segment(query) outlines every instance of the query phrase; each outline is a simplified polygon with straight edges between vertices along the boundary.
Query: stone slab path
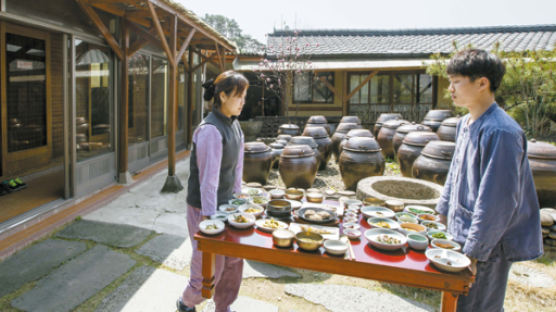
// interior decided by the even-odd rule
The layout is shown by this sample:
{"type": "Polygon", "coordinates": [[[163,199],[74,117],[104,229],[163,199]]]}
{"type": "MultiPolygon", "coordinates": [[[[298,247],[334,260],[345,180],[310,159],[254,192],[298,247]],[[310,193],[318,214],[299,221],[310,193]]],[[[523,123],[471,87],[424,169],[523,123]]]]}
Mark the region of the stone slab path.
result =
{"type": "Polygon", "coordinates": [[[58,237],[76,239],[83,239],[92,240],[96,242],[116,247],[127,248],[135,246],[144,241],[148,236],[152,234],[152,231],[128,225],[117,225],[109,223],[99,222],[84,220],[78,220],[65,228],[56,235],[58,237]]]}

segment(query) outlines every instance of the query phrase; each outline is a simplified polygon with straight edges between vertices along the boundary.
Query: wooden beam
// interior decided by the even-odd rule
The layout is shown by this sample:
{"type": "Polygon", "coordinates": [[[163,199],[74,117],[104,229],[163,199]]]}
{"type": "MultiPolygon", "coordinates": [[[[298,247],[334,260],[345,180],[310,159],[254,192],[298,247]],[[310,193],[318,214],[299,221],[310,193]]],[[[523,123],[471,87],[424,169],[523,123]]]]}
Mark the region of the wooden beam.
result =
{"type": "MultiPolygon", "coordinates": [[[[129,105],[129,53],[128,49],[130,42],[129,24],[125,19],[122,26],[123,50],[123,57],[121,61],[121,78],[122,83],[121,102],[119,116],[119,152],[118,171],[119,175],[118,180],[125,179],[128,169],[128,135],[129,113],[128,115],[129,105]]],[[[119,181],[123,183],[128,181],[119,181]]]]}
{"type": "Polygon", "coordinates": [[[177,52],[176,57],[176,61],[175,59],[176,64],[178,63],[182,56],[183,56],[186,49],[188,47],[191,40],[196,32],[196,29],[192,28],[190,32],[187,37],[182,44],[180,50],[177,52]]]}
{"type": "Polygon", "coordinates": [[[332,93],[336,94],[338,92],[336,92],[337,90],[330,84],[326,78],[327,77],[319,77],[319,81],[321,81],[332,93]]]}
{"type": "Polygon", "coordinates": [[[187,89],[187,121],[188,119],[187,128],[187,143],[192,145],[193,117],[193,78],[193,49],[190,48],[188,54],[188,65],[191,70],[188,72],[187,89]]]}
{"type": "Polygon", "coordinates": [[[152,42],[152,43],[157,45],[161,45],[161,41],[158,37],[158,33],[156,29],[156,28],[145,29],[132,23],[131,26],[138,34],[138,35],[147,40],[152,42]]]}
{"type": "Polygon", "coordinates": [[[148,43],[148,40],[144,39],[138,39],[127,49],[127,53],[126,53],[128,58],[131,57],[138,51],[148,43]]]}
{"type": "Polygon", "coordinates": [[[104,37],[112,49],[121,61],[124,57],[123,53],[118,43],[104,24],[98,15],[90,5],[86,4],[84,0],[76,0],[82,9],[88,16],[92,21],[104,37]]]}
{"type": "MultiPolygon", "coordinates": [[[[177,61],[173,58],[173,65],[170,66],[169,76],[169,86],[168,90],[169,94],[169,99],[167,117],[168,122],[167,126],[168,138],[167,136],[168,148],[168,176],[175,176],[175,167],[176,163],[175,152],[176,140],[175,136],[177,121],[176,115],[177,107],[177,61]]],[[[172,16],[170,23],[170,39],[169,46],[172,56],[175,55],[177,46],[177,35],[178,21],[176,16],[172,16]]]]}
{"type": "Polygon", "coordinates": [[[213,62],[216,61],[212,58],[204,58],[199,64],[195,66],[191,69],[193,72],[195,71],[206,63],[209,62],[213,63],[218,66],[220,65],[213,62]]]}
{"type": "Polygon", "coordinates": [[[153,5],[150,0],[147,3],[147,4],[149,8],[154,25],[158,33],[159,37],[161,41],[162,47],[166,53],[166,54],[171,66],[175,66],[175,56],[173,52],[171,51],[167,41],[159,19],[155,9],[153,5]]]}
{"type": "Polygon", "coordinates": [[[353,95],[355,95],[366,83],[376,75],[379,71],[373,71],[365,78],[363,82],[362,82],[350,93],[348,95],[344,100],[346,102],[348,102],[353,95]]]}
{"type": "Polygon", "coordinates": [[[221,53],[220,48],[217,42],[215,42],[215,46],[217,57],[218,57],[219,67],[222,73],[224,70],[224,65],[221,53]]]}

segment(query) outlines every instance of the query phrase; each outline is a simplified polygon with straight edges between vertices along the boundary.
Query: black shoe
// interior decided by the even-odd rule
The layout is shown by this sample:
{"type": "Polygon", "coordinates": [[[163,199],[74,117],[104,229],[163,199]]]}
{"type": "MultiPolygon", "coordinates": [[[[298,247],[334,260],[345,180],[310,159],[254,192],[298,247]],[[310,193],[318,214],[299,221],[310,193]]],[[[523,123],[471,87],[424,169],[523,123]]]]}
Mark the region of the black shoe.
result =
{"type": "Polygon", "coordinates": [[[196,312],[196,311],[195,307],[189,307],[183,304],[180,299],[177,299],[176,304],[176,306],[179,312],[196,312]]]}

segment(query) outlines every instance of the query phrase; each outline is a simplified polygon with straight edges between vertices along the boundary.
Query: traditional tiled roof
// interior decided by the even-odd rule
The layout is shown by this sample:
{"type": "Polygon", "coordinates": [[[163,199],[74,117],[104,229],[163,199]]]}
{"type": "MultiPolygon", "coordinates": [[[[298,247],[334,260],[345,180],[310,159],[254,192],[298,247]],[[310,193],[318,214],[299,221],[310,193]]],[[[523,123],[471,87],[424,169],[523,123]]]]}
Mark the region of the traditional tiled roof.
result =
{"type": "Polygon", "coordinates": [[[550,50],[554,49],[556,44],[556,25],[533,25],[531,26],[507,26],[464,28],[385,30],[298,30],[296,36],[293,31],[276,31],[268,36],[267,46],[271,55],[282,47],[289,46],[288,41],[292,38],[297,38],[296,46],[300,48],[300,53],[314,56],[331,57],[374,57],[378,58],[389,57],[418,57],[427,56],[433,53],[450,53],[454,50],[453,41],[460,47],[471,45],[476,48],[491,50],[497,42],[501,44],[500,48],[505,51],[550,50]]]}

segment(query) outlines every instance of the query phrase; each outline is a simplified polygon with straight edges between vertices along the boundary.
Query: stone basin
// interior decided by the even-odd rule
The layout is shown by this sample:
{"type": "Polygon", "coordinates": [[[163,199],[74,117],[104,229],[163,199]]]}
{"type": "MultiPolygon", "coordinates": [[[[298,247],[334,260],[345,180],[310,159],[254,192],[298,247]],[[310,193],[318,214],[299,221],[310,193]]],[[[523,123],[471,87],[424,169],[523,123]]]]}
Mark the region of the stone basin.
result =
{"type": "Polygon", "coordinates": [[[403,201],[405,205],[421,205],[435,208],[436,205],[441,195],[443,187],[437,184],[428,181],[411,178],[402,177],[380,176],[375,176],[363,179],[358,182],[356,192],[357,199],[362,199],[369,197],[373,197],[384,201],[394,199],[403,201]]]}

